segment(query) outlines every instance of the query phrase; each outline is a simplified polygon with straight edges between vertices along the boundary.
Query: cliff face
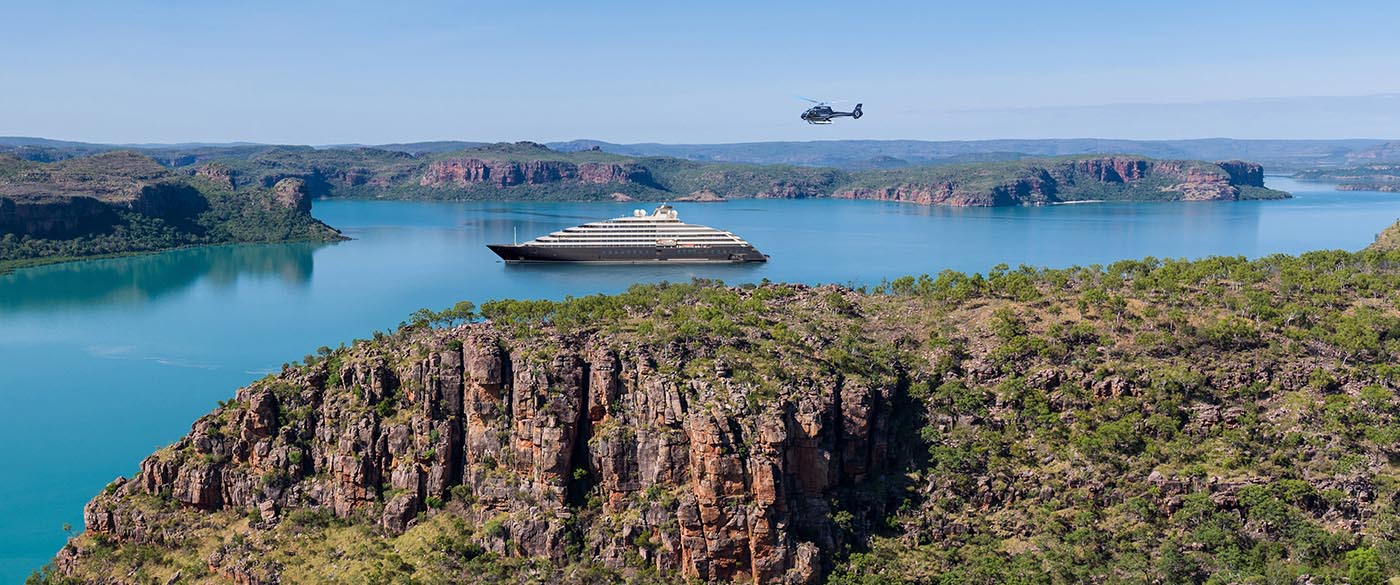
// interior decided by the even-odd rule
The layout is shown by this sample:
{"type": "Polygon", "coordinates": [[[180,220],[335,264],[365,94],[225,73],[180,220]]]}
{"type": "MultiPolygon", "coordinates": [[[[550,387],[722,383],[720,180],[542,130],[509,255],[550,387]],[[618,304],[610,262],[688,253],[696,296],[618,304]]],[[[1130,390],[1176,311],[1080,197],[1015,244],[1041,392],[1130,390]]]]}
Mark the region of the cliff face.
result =
{"type": "Polygon", "coordinates": [[[973,206],[1034,205],[1071,201],[1108,199],[1135,200],[1235,200],[1245,197],[1247,188],[1251,197],[1287,197],[1285,193],[1263,190],[1263,171],[1260,165],[1239,161],[1230,161],[1214,164],[1187,161],[1155,160],[1136,157],[1109,156],[1086,158],[1074,158],[1048,162],[1034,161],[1000,164],[996,173],[955,166],[923,173],[922,177],[912,175],[908,170],[871,172],[860,182],[867,185],[839,189],[831,196],[841,198],[899,201],[933,205],[973,206]]]}
{"type": "Polygon", "coordinates": [[[310,213],[312,205],[310,192],[305,182],[299,179],[283,179],[274,185],[273,190],[274,201],[282,207],[295,210],[302,213],[310,213]]]}
{"type": "MultiPolygon", "coordinates": [[[[887,474],[894,386],[835,375],[809,380],[758,413],[751,409],[723,365],[681,384],[657,370],[659,357],[650,348],[609,347],[605,338],[556,339],[548,344],[559,352],[547,358],[509,341],[489,326],[472,326],[426,340],[434,349],[412,359],[370,352],[355,354],[352,363],[294,372],[240,391],[234,405],[199,421],[185,440],[143,462],[137,480],[122,484],[113,496],[96,499],[84,510],[88,529],[130,542],[162,542],[175,535],[154,533],[120,501],[125,494],[164,494],[183,505],[202,510],[284,510],[321,504],[343,519],[370,512],[385,531],[400,534],[434,503],[469,494],[473,505],[460,511],[470,524],[498,521],[501,531],[480,543],[488,550],[568,562],[565,543],[571,530],[585,530],[584,546],[605,564],[624,566],[640,535],[649,535],[641,555],[655,570],[711,580],[812,582],[823,572],[818,551],[838,548],[845,538],[831,521],[831,501],[839,488],[860,486],[887,474]],[[593,490],[602,514],[590,525],[577,525],[582,493],[593,490]]],[[[225,558],[222,563],[239,567],[257,559],[225,558]]]]}
{"type": "Polygon", "coordinates": [[[1340,581],[1359,559],[1400,570],[1400,549],[1387,532],[1400,520],[1399,401],[1389,379],[1390,348],[1400,340],[1400,313],[1379,308],[1400,283],[1396,256],[1373,251],[1261,260],[1142,261],[1095,269],[898,279],[871,296],[836,287],[645,285],[615,297],[488,303],[489,322],[429,330],[430,315],[396,332],[319,354],[238,391],[235,399],[196,421],[187,437],[144,460],[136,477],[114,481],[83,510],[87,531],[64,546],[49,577],[121,582],[180,581],[259,583],[365,580],[436,582],[677,582],[814,583],[835,572],[845,582],[999,582],[1030,576],[1076,582],[1248,581],[1277,573],[1317,582],[1340,581]],[[1319,298],[1297,282],[1354,282],[1319,298]],[[1171,312],[1155,310],[1166,290],[1175,295],[1171,312]]]}
{"type": "Polygon", "coordinates": [[[209,209],[209,203],[198,190],[177,180],[173,174],[151,159],[129,152],[112,152],[85,158],[66,160],[53,164],[32,163],[7,177],[0,178],[0,200],[10,203],[0,203],[0,232],[32,237],[65,239],[93,233],[104,233],[121,220],[117,212],[128,211],[173,222],[186,221],[209,209]]]}
{"type": "Polygon", "coordinates": [[[7,234],[29,235],[42,238],[69,238],[89,233],[104,233],[119,221],[112,207],[90,197],[51,198],[10,198],[0,197],[0,236],[7,234]]]}
{"type": "Polygon", "coordinates": [[[485,160],[474,158],[458,158],[438,161],[430,164],[419,182],[424,187],[440,187],[447,186],[466,187],[478,184],[486,184],[501,188],[519,185],[540,185],[558,183],[604,184],[608,183],[635,184],[655,187],[655,182],[647,168],[635,164],[589,163],[576,164],[564,161],[515,161],[485,160]]]}
{"type": "Polygon", "coordinates": [[[1264,187],[1264,170],[1261,164],[1236,160],[1218,162],[1217,164],[1229,174],[1232,184],[1259,187],[1264,187]]]}

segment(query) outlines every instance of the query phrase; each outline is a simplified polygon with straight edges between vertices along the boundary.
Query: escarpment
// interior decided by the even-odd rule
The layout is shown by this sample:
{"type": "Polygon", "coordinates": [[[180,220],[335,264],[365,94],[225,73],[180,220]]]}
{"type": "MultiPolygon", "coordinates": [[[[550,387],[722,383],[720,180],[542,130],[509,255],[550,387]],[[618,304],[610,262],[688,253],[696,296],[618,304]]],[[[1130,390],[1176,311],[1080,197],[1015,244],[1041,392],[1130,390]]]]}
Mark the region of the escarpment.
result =
{"type": "MultiPolygon", "coordinates": [[[[165,498],[191,510],[218,511],[324,509],[343,519],[367,519],[388,534],[401,534],[430,513],[452,513],[474,526],[497,526],[473,539],[484,551],[569,563],[582,551],[610,569],[647,567],[657,572],[714,581],[811,583],[831,567],[817,551],[838,550],[851,536],[832,521],[834,503],[889,477],[894,393],[900,392],[898,376],[872,380],[856,372],[813,371],[757,401],[753,382],[740,382],[715,347],[652,347],[590,334],[521,341],[493,326],[480,324],[418,334],[398,347],[357,347],[313,366],[291,370],[240,390],[233,403],[196,422],[187,438],[143,461],[136,477],[93,501],[84,511],[88,530],[131,543],[173,544],[181,539],[149,528],[145,513],[124,504],[139,495],[165,498]],[[682,376],[673,367],[679,362],[695,370],[682,376]]],[[[210,568],[252,582],[273,582],[278,571],[232,571],[259,559],[225,551],[210,568]]],[[[874,521],[888,503],[874,496],[860,512],[874,521]]]]}
{"type": "Polygon", "coordinates": [[[1392,367],[1400,344],[1400,315],[1390,302],[1400,283],[1400,253],[1381,244],[1368,251],[1243,258],[1124,261],[1101,267],[904,277],[867,291],[766,283],[729,289],[712,283],[637,285],[618,295],[550,301],[499,301],[417,313],[396,331],[318,353],[240,389],[234,398],[194,423],[187,437],[145,459],[134,476],[113,481],[84,510],[86,532],[72,538],[38,581],[299,583],[304,582],[741,582],[745,583],[1038,581],[1251,582],[1286,574],[1293,582],[1342,582],[1358,567],[1382,573],[1400,566],[1393,527],[1400,524],[1400,403],[1392,367]]]}
{"type": "Polygon", "coordinates": [[[654,188],[658,188],[647,167],[632,163],[625,164],[586,162],[577,164],[565,161],[533,160],[529,161],[485,160],[474,158],[452,158],[434,162],[429,165],[418,183],[426,188],[447,186],[464,187],[480,184],[503,188],[521,185],[542,185],[558,183],[588,185],[616,183],[621,184],[635,184],[654,188]]]}

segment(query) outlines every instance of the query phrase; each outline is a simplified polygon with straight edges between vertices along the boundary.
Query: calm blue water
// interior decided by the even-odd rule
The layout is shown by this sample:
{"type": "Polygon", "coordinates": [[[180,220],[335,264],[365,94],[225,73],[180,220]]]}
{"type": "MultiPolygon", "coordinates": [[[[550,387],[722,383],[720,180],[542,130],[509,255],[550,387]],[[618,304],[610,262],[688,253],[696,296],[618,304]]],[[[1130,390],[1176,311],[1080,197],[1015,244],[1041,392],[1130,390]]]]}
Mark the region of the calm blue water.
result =
{"type": "Polygon", "coordinates": [[[49,558],[64,542],[63,523],[81,528],[81,506],[114,476],[133,474],[141,457],[186,433],[191,422],[242,385],[325,344],[330,346],[394,326],[419,307],[441,308],[463,298],[479,301],[502,297],[558,297],[619,290],[634,282],[714,277],[733,283],[756,280],[861,283],[949,268],[981,272],[999,263],[1062,266],[1144,257],[1257,256],[1325,248],[1359,249],[1400,215],[1400,194],[1332,191],[1325,186],[1271,178],[1271,185],[1297,194],[1289,201],[1224,203],[1088,204],[1033,208],[955,209],[854,201],[737,201],[719,204],[678,204],[683,220],[733,230],[773,257],[768,264],[739,266],[593,267],[504,266],[482,244],[510,241],[516,228],[522,240],[554,229],[628,213],[636,204],[433,203],[357,201],[316,202],[315,214],[356,240],[333,245],[265,245],[220,247],[30,269],[0,278],[0,521],[0,582],[16,582],[49,558]]]}

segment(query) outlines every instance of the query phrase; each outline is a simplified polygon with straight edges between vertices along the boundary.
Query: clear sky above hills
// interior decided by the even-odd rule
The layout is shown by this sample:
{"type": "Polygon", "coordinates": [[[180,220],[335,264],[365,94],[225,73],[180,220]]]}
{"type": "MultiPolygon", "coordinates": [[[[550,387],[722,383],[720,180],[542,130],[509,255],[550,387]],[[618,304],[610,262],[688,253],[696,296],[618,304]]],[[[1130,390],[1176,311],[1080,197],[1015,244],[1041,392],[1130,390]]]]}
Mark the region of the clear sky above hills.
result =
{"type": "Polygon", "coordinates": [[[825,2],[396,2],[6,2],[0,8],[0,134],[106,142],[245,141],[323,144],[435,140],[561,140],[586,137],[619,142],[713,142],[865,138],[958,139],[1066,137],[1175,138],[1225,136],[1245,138],[1400,137],[1400,1],[1210,1],[1142,2],[1100,1],[825,2]],[[804,105],[795,95],[865,102],[866,118],[826,127],[810,127],[797,119],[804,105]]]}

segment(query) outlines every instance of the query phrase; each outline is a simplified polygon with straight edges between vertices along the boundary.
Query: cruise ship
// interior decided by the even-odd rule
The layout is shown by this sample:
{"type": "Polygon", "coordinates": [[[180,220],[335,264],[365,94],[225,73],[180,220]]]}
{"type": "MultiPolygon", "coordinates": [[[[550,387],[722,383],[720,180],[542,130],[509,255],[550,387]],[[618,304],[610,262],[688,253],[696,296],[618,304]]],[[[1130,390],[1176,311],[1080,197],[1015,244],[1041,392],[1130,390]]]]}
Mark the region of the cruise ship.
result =
{"type": "Polygon", "coordinates": [[[635,210],[632,216],[588,223],[554,232],[521,244],[493,244],[487,246],[507,263],[553,262],[576,263],[616,263],[620,264],[661,262],[678,263],[731,263],[764,262],[769,258],[749,243],[732,233],[704,226],[682,223],[673,207],[663,204],[649,214],[644,210],[635,210]]]}

